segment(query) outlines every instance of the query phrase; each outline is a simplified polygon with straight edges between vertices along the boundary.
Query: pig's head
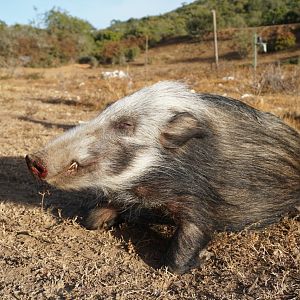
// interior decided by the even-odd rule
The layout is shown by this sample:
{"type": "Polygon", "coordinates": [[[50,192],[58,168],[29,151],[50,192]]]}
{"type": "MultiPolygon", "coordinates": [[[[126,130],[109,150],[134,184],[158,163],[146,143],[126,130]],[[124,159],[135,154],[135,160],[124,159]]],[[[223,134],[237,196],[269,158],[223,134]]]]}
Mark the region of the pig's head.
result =
{"type": "MultiPolygon", "coordinates": [[[[190,92],[185,85],[177,82],[162,82],[141,90],[116,102],[104,110],[99,116],[85,124],[75,127],[52,141],[43,149],[31,155],[26,155],[26,161],[29,169],[34,175],[50,184],[62,189],[100,188],[104,191],[116,190],[128,187],[136,179],[153,169],[160,168],[166,155],[173,155],[177,148],[181,148],[188,140],[205,134],[205,128],[200,123],[199,118],[195,116],[195,112],[199,113],[199,97],[195,94],[190,92]]],[[[200,104],[200,112],[205,110],[205,104],[200,104]]]]}

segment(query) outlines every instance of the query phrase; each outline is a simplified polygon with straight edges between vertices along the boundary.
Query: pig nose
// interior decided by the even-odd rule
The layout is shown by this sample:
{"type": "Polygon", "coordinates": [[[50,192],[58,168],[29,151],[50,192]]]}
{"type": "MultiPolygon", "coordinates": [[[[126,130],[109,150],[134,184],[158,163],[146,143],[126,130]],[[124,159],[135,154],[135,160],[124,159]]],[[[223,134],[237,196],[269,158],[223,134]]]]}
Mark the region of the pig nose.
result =
{"type": "Polygon", "coordinates": [[[34,156],[26,155],[25,159],[27,164],[28,168],[32,174],[40,178],[41,179],[45,179],[47,175],[48,172],[42,161],[34,156]]]}

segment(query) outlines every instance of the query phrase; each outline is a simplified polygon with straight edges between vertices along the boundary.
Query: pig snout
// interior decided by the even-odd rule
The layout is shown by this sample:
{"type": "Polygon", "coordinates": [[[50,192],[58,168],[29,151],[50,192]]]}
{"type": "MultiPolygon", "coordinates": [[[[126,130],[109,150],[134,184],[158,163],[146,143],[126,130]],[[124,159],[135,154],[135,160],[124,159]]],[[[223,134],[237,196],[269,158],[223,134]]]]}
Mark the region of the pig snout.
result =
{"type": "Polygon", "coordinates": [[[47,168],[46,168],[44,163],[39,158],[35,157],[32,155],[26,155],[25,159],[29,170],[34,176],[36,176],[41,179],[45,179],[48,173],[47,168]]]}

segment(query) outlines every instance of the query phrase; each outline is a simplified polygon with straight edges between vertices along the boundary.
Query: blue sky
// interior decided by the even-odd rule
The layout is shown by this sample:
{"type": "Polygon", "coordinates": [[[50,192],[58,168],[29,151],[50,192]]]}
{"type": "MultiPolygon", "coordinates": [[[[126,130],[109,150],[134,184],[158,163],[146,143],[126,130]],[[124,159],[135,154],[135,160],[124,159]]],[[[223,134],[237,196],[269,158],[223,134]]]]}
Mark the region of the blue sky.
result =
{"type": "Polygon", "coordinates": [[[40,14],[45,12],[54,7],[58,7],[67,11],[72,15],[88,21],[95,27],[99,29],[104,28],[110,25],[110,21],[114,19],[124,21],[132,17],[139,18],[146,16],[161,14],[175,9],[185,3],[189,3],[194,1],[176,0],[97,0],[55,0],[51,1],[41,0],[0,0],[0,19],[9,25],[17,23],[22,24],[27,24],[36,17],[37,13],[40,14]],[[37,12],[33,9],[37,7],[37,12]]]}

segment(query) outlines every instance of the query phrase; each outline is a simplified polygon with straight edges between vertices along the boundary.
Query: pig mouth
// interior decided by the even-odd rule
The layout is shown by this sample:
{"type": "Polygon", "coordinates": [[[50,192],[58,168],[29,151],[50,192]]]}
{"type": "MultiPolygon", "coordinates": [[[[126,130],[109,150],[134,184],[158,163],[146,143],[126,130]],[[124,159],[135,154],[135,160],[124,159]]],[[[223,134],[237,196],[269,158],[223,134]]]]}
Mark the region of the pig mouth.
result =
{"type": "Polygon", "coordinates": [[[54,179],[61,176],[73,176],[77,174],[79,170],[79,168],[82,169],[82,167],[77,161],[73,160],[72,160],[70,164],[65,167],[59,172],[56,173],[51,176],[49,176],[48,181],[52,179],[54,179]]]}
{"type": "Polygon", "coordinates": [[[77,160],[72,160],[69,164],[60,171],[55,174],[48,176],[48,181],[54,180],[58,177],[60,177],[62,176],[66,178],[67,177],[72,177],[81,174],[83,174],[92,170],[95,164],[96,163],[92,162],[83,165],[76,161],[77,160]]]}
{"type": "Polygon", "coordinates": [[[45,179],[48,173],[47,169],[41,162],[34,160],[30,160],[28,156],[26,156],[26,161],[28,168],[34,176],[35,176],[43,180],[45,179]]]}

